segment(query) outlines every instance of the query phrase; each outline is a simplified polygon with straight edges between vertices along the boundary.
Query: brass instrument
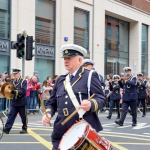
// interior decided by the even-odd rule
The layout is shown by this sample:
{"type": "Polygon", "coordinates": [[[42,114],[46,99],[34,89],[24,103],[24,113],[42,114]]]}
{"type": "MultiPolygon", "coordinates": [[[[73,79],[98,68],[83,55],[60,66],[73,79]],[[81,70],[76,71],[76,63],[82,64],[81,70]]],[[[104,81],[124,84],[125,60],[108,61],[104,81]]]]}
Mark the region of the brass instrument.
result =
{"type": "Polygon", "coordinates": [[[142,83],[145,81],[140,79],[137,81],[137,84],[138,88],[142,88],[142,83]]]}
{"type": "Polygon", "coordinates": [[[122,77],[121,76],[121,80],[125,81],[126,82],[132,79],[133,77],[133,75],[128,76],[122,77]]]}
{"type": "Polygon", "coordinates": [[[11,93],[12,90],[15,90],[14,86],[9,82],[7,82],[3,84],[1,88],[1,92],[4,97],[8,99],[13,99],[14,98],[14,94],[11,93]]]}

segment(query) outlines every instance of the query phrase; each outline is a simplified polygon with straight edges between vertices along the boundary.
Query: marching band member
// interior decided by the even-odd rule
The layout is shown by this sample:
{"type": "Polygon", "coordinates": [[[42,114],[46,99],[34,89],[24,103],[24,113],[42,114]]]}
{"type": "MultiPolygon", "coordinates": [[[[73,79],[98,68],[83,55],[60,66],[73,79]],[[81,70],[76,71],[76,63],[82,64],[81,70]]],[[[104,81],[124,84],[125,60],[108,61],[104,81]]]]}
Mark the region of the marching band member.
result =
{"type": "Polygon", "coordinates": [[[136,84],[137,80],[135,76],[134,78],[131,73],[131,69],[132,70],[130,67],[126,67],[125,66],[124,71],[126,75],[126,77],[122,77],[122,80],[124,80],[124,82],[119,82],[121,88],[123,88],[123,98],[122,96],[123,101],[122,106],[122,110],[121,117],[119,121],[115,121],[115,123],[121,126],[123,126],[123,124],[127,114],[129,106],[130,106],[132,115],[132,122],[133,122],[132,126],[136,126],[137,124],[137,115],[136,102],[138,98],[137,93],[137,89],[136,91],[137,86],[136,84]]]}
{"type": "Polygon", "coordinates": [[[142,73],[138,73],[137,76],[137,90],[138,96],[137,107],[139,107],[140,101],[143,107],[143,113],[142,117],[145,117],[146,113],[146,101],[145,103],[146,97],[146,87],[147,81],[145,80],[143,80],[143,74],[142,73]]]}
{"type": "Polygon", "coordinates": [[[94,98],[89,101],[87,100],[88,98],[87,81],[89,73],[89,70],[86,69],[82,66],[83,62],[83,58],[87,53],[86,49],[80,46],[72,44],[68,44],[61,47],[61,51],[63,55],[64,60],[64,64],[65,68],[70,72],[66,75],[63,75],[58,78],[51,94],[51,98],[47,101],[46,106],[46,111],[49,118],[46,117],[46,113],[43,117],[42,120],[43,125],[48,125],[50,121],[50,120],[54,115],[56,111],[58,111],[58,115],[54,123],[54,129],[52,135],[53,150],[57,150],[61,139],[65,132],[78,120],[83,117],[84,121],[85,120],[98,132],[102,130],[102,127],[96,112],[100,109],[102,109],[105,102],[105,99],[101,86],[99,86],[100,83],[99,78],[97,73],[93,72],[91,85],[90,92],[91,95],[95,93],[95,94],[94,98]],[[68,122],[64,125],[61,124],[62,121],[73,112],[75,111],[76,106],[81,108],[77,114],[68,122]],[[83,115],[80,111],[84,111],[83,115]]]}
{"type": "Polygon", "coordinates": [[[111,119],[112,114],[114,106],[115,105],[116,105],[117,111],[118,116],[117,117],[116,119],[120,119],[120,107],[119,109],[120,105],[120,97],[121,99],[120,92],[120,86],[118,82],[120,78],[120,76],[118,75],[114,75],[113,77],[113,81],[111,82],[109,82],[109,88],[111,92],[110,95],[110,106],[109,115],[106,117],[109,119],[111,119]]]}
{"type": "Polygon", "coordinates": [[[3,131],[7,134],[9,134],[10,131],[14,123],[16,117],[19,112],[22,122],[23,126],[22,127],[22,131],[20,131],[20,134],[24,134],[27,133],[27,112],[26,107],[27,103],[26,96],[27,85],[27,81],[21,78],[20,71],[22,70],[17,69],[13,69],[13,73],[14,79],[15,80],[11,81],[15,88],[15,90],[12,90],[10,91],[14,96],[13,100],[11,102],[10,112],[9,113],[8,118],[7,120],[3,131]]]}
{"type": "Polygon", "coordinates": [[[109,82],[113,81],[112,80],[112,79],[111,75],[107,75],[106,77],[105,84],[105,88],[104,92],[105,90],[104,94],[105,92],[106,102],[106,108],[107,110],[110,106],[109,104],[110,102],[110,98],[109,93],[110,95],[109,82]]]}
{"type": "Polygon", "coordinates": [[[83,64],[84,67],[89,70],[94,70],[98,73],[100,81],[102,88],[103,90],[105,88],[105,84],[104,81],[103,76],[96,71],[94,67],[95,63],[93,60],[89,59],[84,59],[83,64]]]}

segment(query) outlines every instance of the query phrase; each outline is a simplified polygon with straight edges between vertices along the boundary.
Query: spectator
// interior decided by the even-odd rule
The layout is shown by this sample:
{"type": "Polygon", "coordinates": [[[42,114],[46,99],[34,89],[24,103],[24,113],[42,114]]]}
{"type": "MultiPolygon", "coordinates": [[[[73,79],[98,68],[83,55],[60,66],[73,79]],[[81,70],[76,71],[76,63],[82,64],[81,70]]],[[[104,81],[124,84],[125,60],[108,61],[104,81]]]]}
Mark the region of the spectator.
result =
{"type": "Polygon", "coordinates": [[[106,77],[105,84],[105,96],[107,97],[106,102],[106,107],[109,108],[110,96],[108,96],[110,92],[109,85],[109,84],[112,80],[112,79],[111,75],[107,75],[106,77]]]}
{"type": "Polygon", "coordinates": [[[30,113],[36,114],[36,109],[38,97],[38,91],[40,88],[40,84],[41,83],[37,82],[37,77],[35,76],[33,76],[30,81],[31,85],[30,96],[30,113]]]}
{"type": "Polygon", "coordinates": [[[52,88],[48,82],[46,81],[48,80],[44,80],[42,87],[43,85],[43,96],[44,104],[46,103],[46,99],[47,101],[50,97],[50,92],[52,89],[52,88]]]}
{"type": "Polygon", "coordinates": [[[150,79],[147,77],[145,77],[146,81],[147,81],[146,88],[147,88],[146,91],[147,95],[146,100],[146,104],[149,105],[150,103],[150,79]]]}
{"type": "Polygon", "coordinates": [[[55,84],[59,76],[58,75],[54,75],[54,77],[52,83],[55,84]]]}
{"type": "Polygon", "coordinates": [[[30,114],[30,110],[29,112],[30,106],[30,91],[33,86],[32,86],[30,82],[30,78],[31,77],[27,76],[25,78],[27,81],[27,90],[26,90],[27,104],[28,114],[30,114]]]}
{"type": "Polygon", "coordinates": [[[35,71],[32,73],[34,74],[32,75],[37,77],[37,83],[41,82],[40,81],[38,76],[38,72],[36,71],[35,71]]]}
{"type": "Polygon", "coordinates": [[[50,76],[48,76],[47,79],[46,79],[50,86],[53,87],[54,85],[52,82],[52,80],[50,76]]]}
{"type": "MultiPolygon", "coordinates": [[[[38,93],[37,99],[39,108],[40,110],[40,98],[39,97],[41,96],[42,92],[39,88],[38,93]]],[[[40,85],[41,84],[38,76],[38,71],[34,71],[33,73],[34,74],[32,75],[37,77],[37,83],[40,85]]]]}
{"type": "MultiPolygon", "coordinates": [[[[6,97],[5,99],[4,94],[3,96],[1,92],[0,93],[0,111],[4,111],[5,109],[6,101],[6,97]]],[[[1,88],[4,83],[5,83],[5,74],[3,73],[0,77],[0,92],[1,90],[1,88]]]]}

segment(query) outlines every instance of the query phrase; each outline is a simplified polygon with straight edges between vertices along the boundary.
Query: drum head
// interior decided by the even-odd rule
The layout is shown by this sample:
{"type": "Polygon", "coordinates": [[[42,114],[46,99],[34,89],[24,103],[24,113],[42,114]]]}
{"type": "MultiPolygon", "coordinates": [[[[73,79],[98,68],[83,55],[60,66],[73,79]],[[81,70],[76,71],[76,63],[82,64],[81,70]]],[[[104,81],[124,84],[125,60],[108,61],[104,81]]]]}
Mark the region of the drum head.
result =
{"type": "Polygon", "coordinates": [[[87,123],[83,121],[81,121],[75,124],[66,132],[61,141],[59,147],[61,150],[67,150],[74,146],[79,140],[79,138],[81,138],[83,136],[86,129],[87,123]]]}

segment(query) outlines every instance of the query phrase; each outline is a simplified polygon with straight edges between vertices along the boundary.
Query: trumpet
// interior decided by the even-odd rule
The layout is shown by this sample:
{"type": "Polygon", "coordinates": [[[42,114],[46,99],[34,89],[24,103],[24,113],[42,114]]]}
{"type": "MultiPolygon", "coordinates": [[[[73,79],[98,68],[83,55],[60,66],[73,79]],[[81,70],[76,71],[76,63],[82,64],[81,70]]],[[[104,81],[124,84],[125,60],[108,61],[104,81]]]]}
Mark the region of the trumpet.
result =
{"type": "Polygon", "coordinates": [[[138,80],[137,83],[138,86],[141,86],[144,81],[145,80],[138,80]]]}
{"type": "Polygon", "coordinates": [[[132,75],[129,76],[121,77],[122,80],[127,81],[131,80],[133,77],[132,75]]]}

